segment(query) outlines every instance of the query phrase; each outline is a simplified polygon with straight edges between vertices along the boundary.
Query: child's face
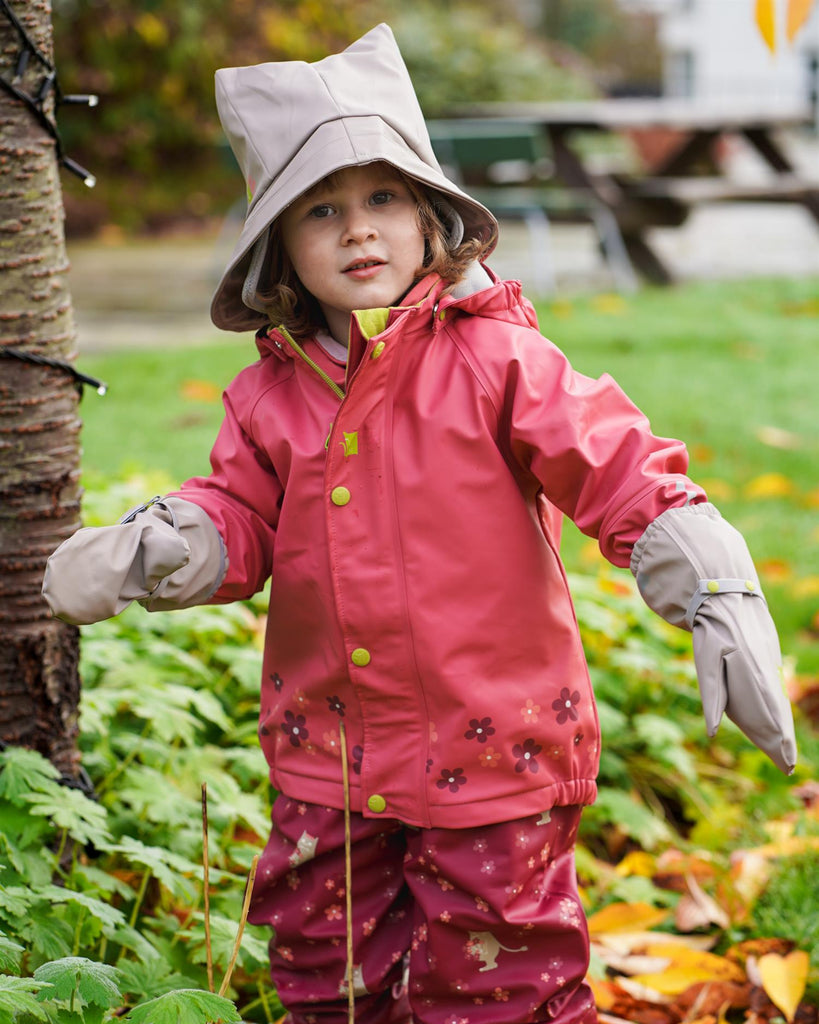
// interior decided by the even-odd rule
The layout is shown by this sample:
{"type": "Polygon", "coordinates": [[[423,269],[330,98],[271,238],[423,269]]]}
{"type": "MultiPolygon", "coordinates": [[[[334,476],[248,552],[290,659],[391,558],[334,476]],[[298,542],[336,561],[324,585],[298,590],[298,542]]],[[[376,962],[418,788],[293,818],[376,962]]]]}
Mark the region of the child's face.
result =
{"type": "Polygon", "coordinates": [[[302,284],[318,300],[333,338],[347,345],[350,314],[353,310],[386,307],[395,302],[413,283],[423,263],[425,240],[417,219],[417,201],[396,172],[384,162],[344,169],[320,183],[286,209],[279,220],[283,245],[302,284]]]}

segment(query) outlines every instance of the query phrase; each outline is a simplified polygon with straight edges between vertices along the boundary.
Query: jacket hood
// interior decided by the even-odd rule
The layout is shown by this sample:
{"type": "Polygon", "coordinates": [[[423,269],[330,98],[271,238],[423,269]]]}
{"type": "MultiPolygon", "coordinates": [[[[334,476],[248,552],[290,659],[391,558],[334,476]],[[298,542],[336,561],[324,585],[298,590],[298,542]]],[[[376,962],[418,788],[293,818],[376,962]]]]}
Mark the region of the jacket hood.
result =
{"type": "Polygon", "coordinates": [[[491,241],[498,231],[494,215],[445,176],[433,152],[426,126],[407,70],[389,26],[380,24],[339,54],[331,55],[317,62],[288,61],[216,71],[216,99],[220,120],[246,181],[249,206],[243,228],[212,301],[211,318],[218,328],[237,331],[255,329],[269,321],[258,291],[268,264],[271,225],[288,205],[329,174],[347,167],[385,161],[444,197],[464,224],[464,237],[491,241]]]}

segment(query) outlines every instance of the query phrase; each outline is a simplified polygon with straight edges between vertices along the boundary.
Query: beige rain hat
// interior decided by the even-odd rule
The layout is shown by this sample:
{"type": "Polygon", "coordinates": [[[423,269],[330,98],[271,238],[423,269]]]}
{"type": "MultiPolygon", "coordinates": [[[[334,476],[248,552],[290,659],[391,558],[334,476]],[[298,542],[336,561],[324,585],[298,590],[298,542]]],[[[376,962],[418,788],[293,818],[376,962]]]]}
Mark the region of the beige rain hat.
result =
{"type": "Polygon", "coordinates": [[[221,69],[216,72],[216,97],[220,119],[248,186],[249,205],[242,232],[212,301],[211,318],[218,328],[235,331],[254,330],[269,322],[257,293],[267,254],[271,224],[287,206],[326,175],[345,167],[384,160],[443,195],[463,221],[465,238],[493,239],[498,227],[493,215],[445,176],[433,152],[422,113],[407,70],[389,25],[380,24],[343,51],[311,64],[300,61],[269,63],[246,67],[221,69]]]}

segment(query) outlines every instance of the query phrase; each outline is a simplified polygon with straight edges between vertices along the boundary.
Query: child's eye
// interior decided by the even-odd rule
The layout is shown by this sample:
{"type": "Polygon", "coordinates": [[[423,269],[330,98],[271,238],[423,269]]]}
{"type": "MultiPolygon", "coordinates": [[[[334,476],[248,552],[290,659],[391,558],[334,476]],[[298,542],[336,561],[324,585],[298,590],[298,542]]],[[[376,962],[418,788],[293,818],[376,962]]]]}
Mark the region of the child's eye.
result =
{"type": "Polygon", "coordinates": [[[383,205],[389,203],[394,197],[394,193],[387,190],[381,190],[372,194],[370,202],[374,205],[383,205]]]}
{"type": "Polygon", "coordinates": [[[309,212],[309,216],[318,219],[323,219],[330,216],[333,212],[333,208],[330,204],[322,203],[324,204],[319,204],[311,208],[309,212]]]}

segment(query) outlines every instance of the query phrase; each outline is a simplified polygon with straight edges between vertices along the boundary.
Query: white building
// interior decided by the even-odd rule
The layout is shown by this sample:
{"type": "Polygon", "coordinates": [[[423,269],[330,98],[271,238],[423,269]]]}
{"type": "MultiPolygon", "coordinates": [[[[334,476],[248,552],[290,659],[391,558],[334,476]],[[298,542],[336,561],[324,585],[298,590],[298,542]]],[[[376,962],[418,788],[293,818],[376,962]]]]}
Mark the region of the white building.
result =
{"type": "Polygon", "coordinates": [[[792,43],[787,42],[785,27],[787,0],[777,0],[776,49],[772,54],[755,23],[753,0],[621,0],[622,5],[654,10],[660,16],[660,43],[663,55],[665,95],[725,104],[760,105],[785,111],[811,110],[819,126],[819,1],[792,43]]]}

